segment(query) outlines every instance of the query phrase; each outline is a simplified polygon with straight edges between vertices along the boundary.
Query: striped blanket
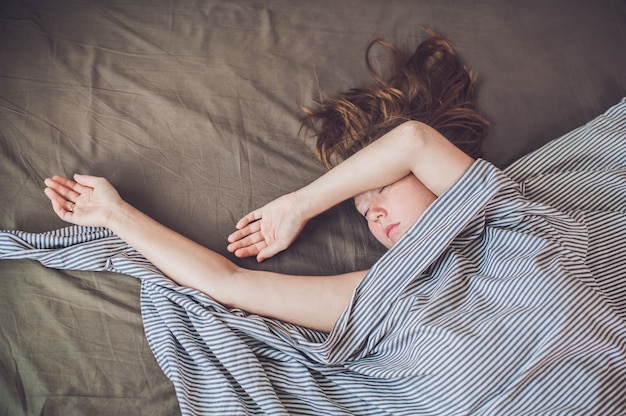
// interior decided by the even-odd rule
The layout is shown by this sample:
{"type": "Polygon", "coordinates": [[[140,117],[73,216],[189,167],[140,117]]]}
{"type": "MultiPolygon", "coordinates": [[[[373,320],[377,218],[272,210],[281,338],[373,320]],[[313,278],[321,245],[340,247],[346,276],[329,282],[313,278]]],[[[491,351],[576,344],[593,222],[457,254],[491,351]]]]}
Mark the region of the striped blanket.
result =
{"type": "Polygon", "coordinates": [[[175,285],[130,247],[104,228],[71,227],[40,235],[14,231],[0,233],[0,259],[32,258],[52,268],[113,271],[141,278],[141,306],[147,338],[162,369],[173,382],[183,414],[242,414],[471,415],[626,414],[626,204],[626,99],[605,114],[515,163],[503,172],[481,159],[446,193],[436,201],[403,238],[378,261],[362,281],[332,332],[325,334],[223,307],[202,293],[175,285]]]}

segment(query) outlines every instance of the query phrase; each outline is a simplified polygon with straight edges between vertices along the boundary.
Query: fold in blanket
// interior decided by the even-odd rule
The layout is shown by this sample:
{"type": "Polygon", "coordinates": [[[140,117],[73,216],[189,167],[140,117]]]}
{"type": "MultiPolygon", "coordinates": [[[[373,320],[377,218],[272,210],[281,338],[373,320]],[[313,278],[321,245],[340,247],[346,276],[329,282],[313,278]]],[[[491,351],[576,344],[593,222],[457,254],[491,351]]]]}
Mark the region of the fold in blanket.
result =
{"type": "Polygon", "coordinates": [[[41,235],[12,231],[0,234],[0,258],[32,258],[49,267],[115,271],[142,279],[141,303],[146,335],[162,369],[174,384],[183,414],[477,414],[620,414],[626,412],[626,273],[626,99],[605,114],[514,164],[504,173],[481,159],[445,194],[437,200],[400,241],[376,263],[364,279],[330,335],[222,307],[207,295],[174,284],[138,253],[105,229],[72,227],[41,235]]]}

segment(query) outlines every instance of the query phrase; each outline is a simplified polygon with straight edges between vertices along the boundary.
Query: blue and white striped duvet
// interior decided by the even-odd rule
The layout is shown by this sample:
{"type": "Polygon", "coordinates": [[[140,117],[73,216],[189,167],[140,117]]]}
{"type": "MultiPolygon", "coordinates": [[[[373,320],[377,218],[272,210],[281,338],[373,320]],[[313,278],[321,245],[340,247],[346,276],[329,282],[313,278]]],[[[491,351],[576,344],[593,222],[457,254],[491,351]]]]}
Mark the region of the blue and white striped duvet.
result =
{"type": "Polygon", "coordinates": [[[105,229],[72,227],[45,234],[32,234],[15,231],[0,233],[0,258],[32,258],[54,268],[116,271],[142,279],[141,304],[147,338],[163,371],[173,381],[183,414],[278,414],[435,415],[582,414],[617,415],[626,413],[626,99],[600,117],[521,160],[503,172],[479,159],[455,186],[435,202],[400,242],[378,261],[363,280],[333,331],[329,335],[224,308],[202,293],[175,285],[132,249],[105,229]]]}

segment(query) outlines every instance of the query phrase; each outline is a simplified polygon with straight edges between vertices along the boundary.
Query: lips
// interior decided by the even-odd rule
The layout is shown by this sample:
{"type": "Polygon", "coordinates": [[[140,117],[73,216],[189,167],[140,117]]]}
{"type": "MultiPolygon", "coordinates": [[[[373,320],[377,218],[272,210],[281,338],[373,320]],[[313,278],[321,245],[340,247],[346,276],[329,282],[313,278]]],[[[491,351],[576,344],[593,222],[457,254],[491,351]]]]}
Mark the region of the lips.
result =
{"type": "Polygon", "coordinates": [[[385,233],[388,239],[389,237],[390,239],[391,234],[396,230],[399,225],[399,223],[394,223],[396,224],[392,224],[385,227],[385,233]]]}

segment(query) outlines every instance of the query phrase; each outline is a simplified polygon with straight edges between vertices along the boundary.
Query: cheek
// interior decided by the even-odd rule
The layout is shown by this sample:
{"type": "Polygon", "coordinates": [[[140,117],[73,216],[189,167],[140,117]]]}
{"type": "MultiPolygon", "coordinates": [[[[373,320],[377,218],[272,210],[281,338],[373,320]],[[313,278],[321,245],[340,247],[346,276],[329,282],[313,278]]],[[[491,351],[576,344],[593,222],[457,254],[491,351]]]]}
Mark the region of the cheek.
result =
{"type": "Polygon", "coordinates": [[[376,227],[374,223],[368,221],[367,223],[369,231],[373,235],[377,238],[379,237],[376,234],[376,227]]]}
{"type": "Polygon", "coordinates": [[[403,222],[406,227],[405,232],[414,224],[419,220],[424,212],[431,204],[433,200],[427,199],[429,200],[424,199],[424,200],[415,201],[414,203],[405,207],[406,208],[403,212],[403,222]]]}
{"type": "Polygon", "coordinates": [[[390,243],[386,237],[386,236],[382,230],[382,228],[379,224],[368,222],[368,227],[370,231],[371,234],[375,237],[377,241],[387,248],[389,249],[391,247],[390,243]]]}
{"type": "Polygon", "coordinates": [[[407,217],[411,217],[415,221],[420,218],[426,209],[436,200],[436,196],[426,188],[417,189],[413,192],[411,196],[411,203],[404,205],[404,213],[407,217]]]}

